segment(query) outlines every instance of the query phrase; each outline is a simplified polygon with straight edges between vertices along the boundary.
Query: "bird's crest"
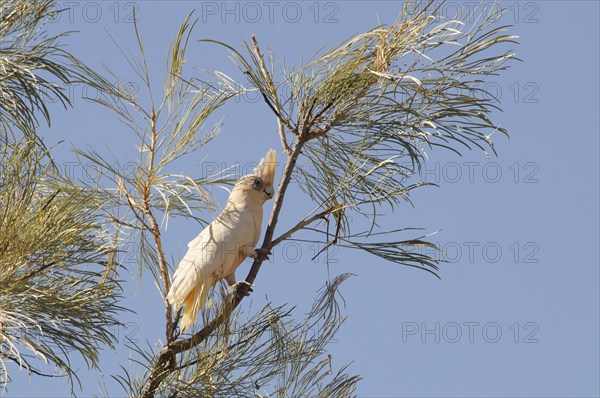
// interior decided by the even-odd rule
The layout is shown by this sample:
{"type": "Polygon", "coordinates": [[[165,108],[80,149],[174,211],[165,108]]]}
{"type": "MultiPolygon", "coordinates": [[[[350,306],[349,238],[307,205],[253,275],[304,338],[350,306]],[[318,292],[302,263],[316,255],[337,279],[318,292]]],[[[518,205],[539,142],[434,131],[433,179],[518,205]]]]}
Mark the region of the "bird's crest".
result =
{"type": "Polygon", "coordinates": [[[264,182],[268,184],[273,184],[276,168],[276,151],[270,148],[266,155],[260,161],[258,165],[254,170],[254,174],[263,179],[264,182]]]}

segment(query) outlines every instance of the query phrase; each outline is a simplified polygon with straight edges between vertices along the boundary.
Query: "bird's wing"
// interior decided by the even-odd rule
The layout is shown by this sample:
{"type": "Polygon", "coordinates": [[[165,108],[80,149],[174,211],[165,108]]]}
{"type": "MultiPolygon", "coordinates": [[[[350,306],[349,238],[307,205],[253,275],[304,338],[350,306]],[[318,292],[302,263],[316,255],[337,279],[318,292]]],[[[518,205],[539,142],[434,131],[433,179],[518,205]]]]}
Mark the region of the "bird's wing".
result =
{"type": "Polygon", "coordinates": [[[182,259],[173,277],[173,282],[167,297],[168,301],[178,308],[182,306],[187,296],[196,288],[201,287],[201,292],[206,292],[219,280],[235,270],[244,257],[240,257],[240,253],[245,251],[245,246],[254,245],[254,220],[253,215],[240,212],[230,203],[217,218],[212,222],[195,238],[188,245],[188,251],[182,259]]]}
{"type": "Polygon", "coordinates": [[[199,235],[188,244],[188,250],[180,262],[176,271],[173,276],[173,282],[168,294],[167,298],[170,303],[174,304],[177,309],[181,307],[190,292],[196,288],[201,287],[203,291],[208,291],[216,281],[215,275],[218,274],[219,270],[222,265],[222,238],[219,232],[221,226],[214,222],[205,228],[199,235]]]}

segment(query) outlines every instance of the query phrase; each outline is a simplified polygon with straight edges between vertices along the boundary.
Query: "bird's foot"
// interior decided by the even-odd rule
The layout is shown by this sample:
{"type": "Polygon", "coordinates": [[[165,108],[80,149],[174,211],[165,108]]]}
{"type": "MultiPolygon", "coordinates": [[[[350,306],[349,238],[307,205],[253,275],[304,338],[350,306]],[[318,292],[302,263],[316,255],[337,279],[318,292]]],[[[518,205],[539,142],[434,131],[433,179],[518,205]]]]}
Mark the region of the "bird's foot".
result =
{"type": "Polygon", "coordinates": [[[268,260],[269,256],[272,254],[270,250],[262,248],[256,248],[254,251],[254,255],[251,257],[265,260],[268,260]]]}
{"type": "Polygon", "coordinates": [[[230,288],[232,289],[234,294],[237,299],[241,299],[250,295],[251,292],[253,292],[252,285],[246,281],[242,280],[242,281],[237,282],[230,288]]]}

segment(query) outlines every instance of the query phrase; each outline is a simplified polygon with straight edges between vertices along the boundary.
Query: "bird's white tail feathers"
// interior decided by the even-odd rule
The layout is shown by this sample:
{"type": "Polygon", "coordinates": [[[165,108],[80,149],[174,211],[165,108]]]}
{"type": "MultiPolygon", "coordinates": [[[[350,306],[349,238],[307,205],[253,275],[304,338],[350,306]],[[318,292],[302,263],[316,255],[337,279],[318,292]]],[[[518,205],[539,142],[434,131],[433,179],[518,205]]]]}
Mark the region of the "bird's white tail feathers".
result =
{"type": "Polygon", "coordinates": [[[210,289],[215,282],[212,280],[198,280],[198,276],[192,266],[186,269],[180,267],[175,273],[173,283],[167,296],[167,301],[173,305],[176,311],[185,306],[180,326],[184,331],[194,324],[197,319],[198,313],[205,303],[210,289]]]}
{"type": "Polygon", "coordinates": [[[184,302],[185,308],[183,312],[183,315],[180,326],[183,332],[196,323],[199,310],[204,306],[207,296],[211,286],[206,284],[202,284],[195,287],[188,295],[184,302]]]}

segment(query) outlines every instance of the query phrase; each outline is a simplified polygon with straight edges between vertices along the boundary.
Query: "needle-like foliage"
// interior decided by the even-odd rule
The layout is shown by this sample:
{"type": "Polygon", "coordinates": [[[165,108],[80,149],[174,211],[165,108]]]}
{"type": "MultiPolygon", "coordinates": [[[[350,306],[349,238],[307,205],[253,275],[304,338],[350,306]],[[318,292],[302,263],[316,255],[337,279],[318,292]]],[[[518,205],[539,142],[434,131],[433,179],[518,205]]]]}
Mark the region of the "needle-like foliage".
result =
{"type": "Polygon", "coordinates": [[[110,238],[106,235],[96,209],[90,206],[89,197],[83,191],[66,193],[61,190],[62,177],[57,175],[43,148],[36,141],[16,140],[0,148],[0,381],[6,383],[10,377],[6,361],[12,361],[30,372],[41,375],[42,366],[35,361],[50,363],[50,369],[55,368],[54,373],[76,380],[77,376],[71,362],[74,353],[79,353],[91,368],[97,365],[100,347],[113,345],[115,339],[113,333],[118,322],[120,287],[111,275],[105,275],[105,264],[115,251],[110,238]]]}
{"type": "Polygon", "coordinates": [[[116,247],[107,232],[98,200],[60,174],[36,129],[40,115],[50,125],[49,103],[58,101],[67,107],[71,101],[65,94],[67,85],[84,80],[89,70],[61,47],[60,39],[66,34],[48,35],[44,25],[57,14],[55,4],[48,0],[19,1],[9,0],[0,4],[0,382],[5,386],[14,370],[21,367],[34,376],[65,376],[73,389],[80,364],[72,364],[78,354],[91,369],[97,366],[101,347],[113,347],[115,326],[120,325],[116,315],[123,309],[117,304],[121,291],[114,273],[106,273],[106,266],[114,263],[116,247]]]}
{"type": "MultiPolygon", "coordinates": [[[[178,364],[169,374],[156,392],[157,396],[200,397],[294,397],[354,397],[354,390],[361,377],[348,375],[346,365],[338,369],[331,356],[327,355],[327,348],[345,319],[339,306],[340,296],[339,287],[351,274],[342,274],[323,287],[309,312],[302,318],[294,317],[296,310],[287,306],[273,306],[270,302],[254,314],[238,310],[201,344],[183,354],[178,364]]],[[[147,374],[137,378],[133,374],[131,369],[117,379],[130,396],[140,396],[143,392],[143,381],[147,374]]],[[[156,360],[139,347],[134,347],[143,361],[138,360],[143,366],[156,360]]],[[[206,323],[216,314],[214,308],[203,313],[206,323]]]]}
{"type": "Polygon", "coordinates": [[[4,133],[15,128],[35,138],[35,129],[38,125],[39,114],[46,123],[50,125],[50,114],[47,103],[58,102],[65,106],[71,105],[71,101],[65,88],[70,83],[84,79],[86,68],[61,46],[60,39],[68,33],[49,35],[44,26],[60,12],[52,0],[3,0],[0,7],[0,128],[4,133]]]}
{"type": "Polygon", "coordinates": [[[517,37],[505,33],[509,26],[496,26],[504,11],[499,8],[483,17],[482,5],[460,19],[448,19],[439,13],[441,4],[431,1],[406,2],[398,19],[390,25],[381,25],[330,48],[321,50],[299,67],[291,68],[277,61],[272,51],[266,57],[253,37],[253,43],[245,43],[245,54],[225,44],[216,42],[230,49],[239,67],[261,94],[279,121],[279,132],[284,150],[291,156],[297,148],[299,155],[292,174],[302,190],[322,209],[336,209],[332,213],[336,225],[333,243],[343,240],[348,244],[394,262],[435,272],[436,259],[421,255],[407,255],[412,250],[428,243],[420,239],[394,238],[378,242],[373,232],[384,206],[391,210],[404,200],[408,201],[411,190],[427,184],[416,179],[430,151],[436,147],[442,147],[458,153],[475,148],[481,149],[487,157],[494,149],[491,136],[496,132],[506,134],[505,129],[491,120],[492,112],[499,109],[499,103],[491,93],[482,88],[481,82],[505,69],[514,55],[504,44],[514,44],[517,37]],[[366,232],[355,233],[349,220],[353,212],[364,216],[372,225],[366,232]]]}

